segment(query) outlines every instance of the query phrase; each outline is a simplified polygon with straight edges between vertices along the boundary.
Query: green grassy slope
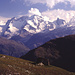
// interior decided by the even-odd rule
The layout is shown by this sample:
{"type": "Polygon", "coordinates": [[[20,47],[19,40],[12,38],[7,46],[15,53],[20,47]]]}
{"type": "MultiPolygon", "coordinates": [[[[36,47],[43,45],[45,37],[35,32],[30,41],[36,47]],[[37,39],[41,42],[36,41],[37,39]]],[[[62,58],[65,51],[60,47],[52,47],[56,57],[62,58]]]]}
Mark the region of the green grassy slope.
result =
{"type": "Polygon", "coordinates": [[[53,66],[38,66],[33,64],[33,62],[25,60],[22,59],[9,56],[3,55],[0,54],[0,75],[75,75],[75,73],[66,71],[66,70],[53,66]]]}

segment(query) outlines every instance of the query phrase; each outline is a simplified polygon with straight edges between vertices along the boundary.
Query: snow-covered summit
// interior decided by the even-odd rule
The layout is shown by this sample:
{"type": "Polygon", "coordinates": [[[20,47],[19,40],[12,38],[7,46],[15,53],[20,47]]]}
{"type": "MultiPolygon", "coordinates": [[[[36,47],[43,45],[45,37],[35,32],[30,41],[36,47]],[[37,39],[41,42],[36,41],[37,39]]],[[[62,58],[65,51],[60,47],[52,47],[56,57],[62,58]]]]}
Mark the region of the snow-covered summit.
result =
{"type": "Polygon", "coordinates": [[[22,33],[22,36],[30,33],[32,34],[41,33],[39,32],[43,33],[54,30],[54,29],[65,26],[66,24],[65,20],[59,19],[59,17],[56,21],[52,22],[50,20],[48,17],[42,15],[38,9],[34,8],[35,9],[31,8],[32,9],[28,11],[28,15],[26,16],[24,16],[17,18],[14,17],[7,21],[8,22],[4,25],[6,26],[1,27],[0,25],[1,28],[0,29],[1,30],[0,33],[1,35],[8,36],[8,38],[10,38],[15,35],[21,35],[22,33]]]}
{"type": "Polygon", "coordinates": [[[64,20],[61,21],[61,20],[59,20],[57,19],[58,20],[52,23],[52,22],[49,21],[49,19],[46,19],[47,17],[44,17],[44,16],[39,16],[39,15],[32,15],[32,16],[23,16],[19,18],[15,18],[14,16],[13,18],[7,21],[6,25],[3,27],[3,29],[2,29],[3,31],[2,32],[4,35],[9,35],[10,36],[10,39],[12,36],[14,36],[14,35],[19,35],[20,34],[20,32],[24,30],[28,32],[33,34],[36,34],[36,33],[43,32],[43,31],[51,31],[54,30],[59,24],[64,24],[63,22],[64,22],[64,20]],[[62,22],[63,21],[63,22],[62,22]]]}
{"type": "Polygon", "coordinates": [[[8,36],[8,38],[10,38],[15,35],[21,35],[22,32],[22,36],[24,34],[26,34],[26,32],[33,34],[40,33],[40,32],[43,33],[49,31],[51,31],[57,28],[64,27],[66,26],[67,27],[71,26],[72,24],[72,26],[75,25],[75,17],[72,18],[69,23],[66,23],[66,21],[62,19],[56,18],[58,19],[52,22],[51,23],[48,17],[36,14],[32,14],[34,15],[23,16],[18,18],[13,17],[13,18],[7,21],[6,25],[2,27],[0,25],[0,36],[1,34],[4,35],[8,36]]]}
{"type": "Polygon", "coordinates": [[[75,17],[74,15],[72,19],[71,17],[71,19],[67,25],[69,27],[74,27],[75,25],[75,17]]]}
{"type": "Polygon", "coordinates": [[[19,18],[15,18],[15,17],[7,21],[7,22],[4,28],[3,29],[4,35],[8,35],[12,36],[15,35],[19,35],[22,30],[24,30],[30,33],[36,34],[37,33],[47,30],[51,30],[55,29],[55,24],[51,23],[49,20],[45,20],[45,17],[36,15],[31,15],[33,16],[23,16],[19,18]]]}
{"type": "Polygon", "coordinates": [[[56,26],[56,28],[65,26],[66,25],[66,21],[62,19],[56,18],[58,19],[53,22],[56,26]]]}

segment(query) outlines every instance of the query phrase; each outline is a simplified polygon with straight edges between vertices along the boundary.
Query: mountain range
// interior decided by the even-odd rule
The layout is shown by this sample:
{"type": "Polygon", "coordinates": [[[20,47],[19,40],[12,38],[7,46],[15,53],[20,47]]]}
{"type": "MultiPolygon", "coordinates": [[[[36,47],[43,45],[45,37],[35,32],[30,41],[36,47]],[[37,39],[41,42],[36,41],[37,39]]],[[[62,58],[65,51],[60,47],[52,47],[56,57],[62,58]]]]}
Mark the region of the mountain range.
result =
{"type": "Polygon", "coordinates": [[[50,21],[45,19],[43,16],[33,15],[31,16],[23,16],[17,19],[14,17],[12,19],[8,20],[5,26],[3,27],[2,28],[1,35],[5,35],[9,37],[6,38],[10,38],[15,35],[21,35],[22,37],[22,33],[24,37],[24,34],[26,31],[30,33],[34,34],[42,32],[43,33],[49,31],[51,31],[55,29],[65,25],[65,21],[61,19],[58,18],[56,21],[52,22],[50,22],[50,21]]]}
{"type": "MultiPolygon", "coordinates": [[[[46,70],[46,71],[43,75],[48,71],[48,75],[50,75],[49,71],[51,70],[47,70],[46,67],[50,67],[50,65],[52,65],[68,70],[68,71],[75,72],[75,60],[74,62],[75,54],[75,35],[72,34],[75,34],[75,17],[74,17],[68,22],[65,21],[65,20],[57,18],[58,19],[52,22],[48,19],[45,18],[47,17],[35,15],[30,15],[32,16],[24,16],[17,18],[14,17],[7,21],[5,25],[0,25],[0,54],[3,54],[12,56],[17,57],[21,57],[23,59],[30,60],[29,62],[33,61],[37,63],[43,62],[42,63],[45,65],[44,70],[46,70]]],[[[20,66],[25,66],[23,65],[25,64],[20,64],[19,69],[22,68],[22,70],[26,70],[26,72],[22,72],[22,73],[26,74],[26,73],[31,72],[34,72],[28,68],[27,69],[29,70],[27,70],[24,68],[20,66]]],[[[9,68],[6,66],[4,67],[8,68],[8,70],[5,70],[3,66],[2,65],[3,70],[8,74],[9,68]]],[[[0,55],[0,59],[2,59],[1,61],[4,63],[2,58],[4,58],[7,56],[1,57],[4,55],[0,55]]],[[[35,71],[34,73],[38,75],[41,74],[40,75],[42,74],[42,70],[39,74],[39,71],[38,74],[35,71]]],[[[69,74],[68,75],[72,74],[73,73],[69,73],[65,72],[67,73],[63,72],[66,73],[61,75],[69,74]]],[[[59,74],[55,72],[56,74],[53,73],[53,75],[57,75],[59,74]]],[[[18,71],[16,68],[17,72],[20,72],[22,71],[18,71]]],[[[13,74],[12,70],[11,73],[13,74]]],[[[25,60],[21,61],[24,62],[24,61],[25,60]]],[[[17,64],[17,63],[18,62],[14,63],[17,64]]],[[[13,68],[15,67],[13,66],[12,66],[13,68]]],[[[55,68],[54,66],[53,70],[55,68]]],[[[37,72],[38,70],[38,69],[36,70],[37,72]]],[[[14,72],[16,72],[15,69],[14,72]]],[[[0,72],[1,74],[3,73],[1,72],[0,72]]],[[[10,58],[12,59],[11,56],[10,58]]],[[[9,61],[11,61],[10,59],[9,61]]],[[[5,62],[7,62],[6,60],[5,62]]],[[[33,62],[32,64],[34,64],[33,62]]],[[[11,65],[13,65],[12,63],[11,65]]],[[[27,67],[29,67],[28,65],[27,67]]],[[[32,66],[31,68],[33,68],[32,66]]],[[[36,66],[35,70],[36,68],[37,68],[36,66]]],[[[9,66],[10,68],[10,65],[9,66]]]]}
{"type": "Polygon", "coordinates": [[[34,15],[30,15],[32,16],[24,16],[17,18],[13,17],[13,18],[7,21],[5,25],[0,25],[0,35],[8,39],[11,39],[22,43],[26,45],[28,48],[33,49],[43,44],[51,39],[52,39],[65,36],[68,35],[75,34],[75,17],[74,17],[68,22],[65,21],[65,20],[57,18],[58,19],[52,22],[51,23],[49,19],[45,19],[47,18],[43,16],[34,15]]]}

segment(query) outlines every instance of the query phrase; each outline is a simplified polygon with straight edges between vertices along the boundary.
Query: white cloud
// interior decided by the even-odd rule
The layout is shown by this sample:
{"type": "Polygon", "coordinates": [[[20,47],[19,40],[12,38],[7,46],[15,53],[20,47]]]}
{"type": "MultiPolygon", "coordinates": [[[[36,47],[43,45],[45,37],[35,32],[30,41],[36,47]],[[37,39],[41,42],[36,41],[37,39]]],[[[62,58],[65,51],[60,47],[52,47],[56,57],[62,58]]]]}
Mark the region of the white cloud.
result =
{"type": "Polygon", "coordinates": [[[75,11],[69,10],[71,11],[62,10],[64,9],[60,10],[62,9],[54,10],[48,10],[44,12],[41,13],[37,8],[31,8],[28,13],[29,16],[36,15],[43,16],[44,20],[47,21],[45,20],[49,21],[50,20],[52,22],[58,18],[63,19],[67,22],[74,16],[75,16],[75,11]]]}
{"type": "Polygon", "coordinates": [[[26,2],[27,2],[29,1],[31,5],[32,4],[40,3],[45,4],[49,7],[52,8],[58,3],[62,2],[66,4],[68,3],[66,2],[70,2],[71,6],[71,7],[75,6],[75,0],[23,0],[26,2]]]}
{"type": "Polygon", "coordinates": [[[7,20],[11,18],[8,18],[0,16],[0,25],[4,25],[7,21],[7,20]]]}
{"type": "Polygon", "coordinates": [[[11,18],[8,18],[0,16],[0,20],[6,21],[11,18]]]}
{"type": "Polygon", "coordinates": [[[36,8],[30,8],[32,9],[28,11],[28,13],[30,16],[33,15],[37,15],[41,16],[41,15],[40,11],[36,8]]]}
{"type": "Polygon", "coordinates": [[[0,23],[0,25],[5,25],[5,22],[1,20],[0,23]]]}
{"type": "MultiPolygon", "coordinates": [[[[17,0],[20,1],[24,1],[23,5],[24,3],[25,5],[27,1],[27,5],[39,3],[46,4],[47,7],[52,8],[57,4],[61,2],[66,4],[67,6],[68,2],[72,5],[70,6],[73,7],[75,6],[75,0],[17,0]]],[[[18,1],[16,0],[9,0],[12,2],[18,1]]]]}
{"type": "Polygon", "coordinates": [[[73,7],[75,6],[75,0],[66,0],[70,2],[72,8],[73,7]]]}
{"type": "Polygon", "coordinates": [[[53,8],[57,3],[61,2],[65,2],[65,0],[46,0],[46,5],[51,8],[53,8]]]}
{"type": "Polygon", "coordinates": [[[68,22],[74,15],[75,17],[75,11],[69,10],[71,11],[67,11],[58,9],[59,10],[49,10],[45,12],[42,12],[42,15],[47,16],[48,16],[51,21],[53,21],[57,19],[58,18],[63,19],[68,22]]]}
{"type": "Polygon", "coordinates": [[[15,0],[11,0],[11,2],[17,1],[15,0]]]}
{"type": "Polygon", "coordinates": [[[28,1],[32,4],[41,3],[45,3],[47,1],[45,0],[24,0],[25,2],[29,2],[28,1]]]}
{"type": "MultiPolygon", "coordinates": [[[[43,16],[43,17],[45,21],[49,21],[50,20],[52,22],[58,18],[65,20],[67,22],[69,22],[72,17],[75,16],[75,11],[72,10],[68,11],[62,9],[61,11],[61,9],[55,10],[48,10],[44,12],[41,13],[37,8],[32,8],[28,11],[30,12],[26,15],[33,16],[31,15],[36,15],[43,16]]],[[[36,16],[35,19],[37,20],[36,16]]]]}

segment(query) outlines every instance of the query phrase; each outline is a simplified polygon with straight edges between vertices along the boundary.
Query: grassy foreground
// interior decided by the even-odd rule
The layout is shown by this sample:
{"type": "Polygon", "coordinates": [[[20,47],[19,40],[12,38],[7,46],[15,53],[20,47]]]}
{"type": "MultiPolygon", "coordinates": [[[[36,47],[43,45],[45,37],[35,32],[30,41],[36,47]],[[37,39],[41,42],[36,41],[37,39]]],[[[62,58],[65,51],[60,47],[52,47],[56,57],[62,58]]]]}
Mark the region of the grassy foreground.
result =
{"type": "Polygon", "coordinates": [[[22,59],[9,56],[3,55],[0,54],[0,75],[75,75],[75,73],[67,71],[63,69],[53,66],[38,66],[33,64],[33,62],[25,60],[22,59]]]}

